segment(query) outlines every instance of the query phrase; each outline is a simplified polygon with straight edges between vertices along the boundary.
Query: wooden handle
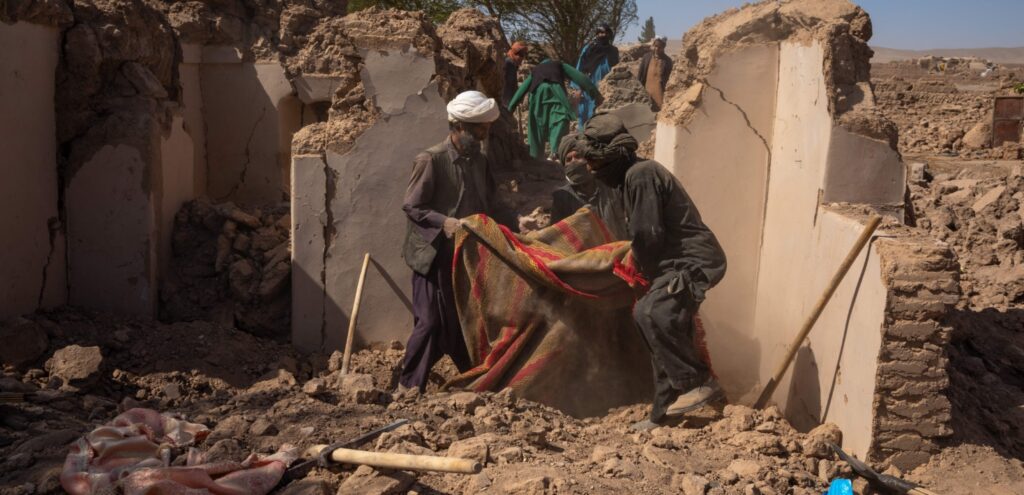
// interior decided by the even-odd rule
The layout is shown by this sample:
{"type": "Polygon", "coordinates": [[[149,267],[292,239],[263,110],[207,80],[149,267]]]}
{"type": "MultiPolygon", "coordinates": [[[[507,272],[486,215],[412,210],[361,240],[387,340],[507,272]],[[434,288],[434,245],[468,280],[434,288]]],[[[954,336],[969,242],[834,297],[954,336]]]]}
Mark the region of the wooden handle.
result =
{"type": "Polygon", "coordinates": [[[824,293],[817,302],[811,313],[805,321],[797,336],[787,350],[786,354],[776,371],[765,387],[754,406],[759,409],[765,407],[793,360],[800,346],[811,330],[852,265],[868,242],[882,220],[881,216],[875,215],[869,219],[867,224],[857,240],[831,280],[824,293]]]}
{"type": "Polygon", "coordinates": [[[370,260],[370,254],[366,253],[363,261],[354,299],[344,351],[341,372],[342,375],[347,374],[350,362],[353,343],[360,304],[367,271],[370,260]]]}
{"type": "MultiPolygon", "coordinates": [[[[470,459],[380,452],[371,452],[359,450],[339,448],[333,451],[330,456],[331,460],[335,462],[354,465],[364,465],[383,468],[400,470],[423,471],[469,474],[475,474],[481,472],[481,465],[478,461],[470,459]]],[[[306,455],[316,456],[327,446],[317,445],[306,450],[306,455]]]]}

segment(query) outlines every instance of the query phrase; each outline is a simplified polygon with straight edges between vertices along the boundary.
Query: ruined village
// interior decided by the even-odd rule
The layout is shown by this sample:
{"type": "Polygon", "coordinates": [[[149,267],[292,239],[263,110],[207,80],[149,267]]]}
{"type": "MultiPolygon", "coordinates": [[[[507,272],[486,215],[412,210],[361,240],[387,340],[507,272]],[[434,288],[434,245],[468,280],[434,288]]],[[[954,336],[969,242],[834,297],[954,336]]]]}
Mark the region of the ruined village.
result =
{"type": "Polygon", "coordinates": [[[657,18],[668,38],[638,43],[609,36],[618,48],[590,89],[586,58],[549,63],[550,46],[522,44],[483,8],[458,9],[442,20],[421,11],[350,7],[345,0],[0,0],[0,355],[0,494],[669,494],[1022,494],[1024,482],[1024,60],[874,51],[870,13],[847,0],[767,0],[727,10],[691,26],[657,18]],[[721,259],[674,260],[689,267],[666,288],[653,271],[637,208],[618,219],[612,212],[646,200],[627,190],[642,170],[660,173],[664,202],[700,209],[686,236],[708,233],[721,259]],[[463,196],[434,224],[420,177],[472,162],[486,165],[488,177],[464,172],[488,209],[463,210],[463,196]],[[661,345],[686,349],[700,379],[680,389],[661,345]],[[557,190],[577,196],[585,175],[597,191],[560,215],[557,190]],[[659,341],[657,311],[669,312],[671,330],[685,329],[686,342],[659,341]],[[621,147],[625,193],[604,185],[621,147]],[[552,93],[571,104],[568,114],[540,107],[552,93]],[[651,296],[678,291],[690,298],[677,307],[651,296]]]}

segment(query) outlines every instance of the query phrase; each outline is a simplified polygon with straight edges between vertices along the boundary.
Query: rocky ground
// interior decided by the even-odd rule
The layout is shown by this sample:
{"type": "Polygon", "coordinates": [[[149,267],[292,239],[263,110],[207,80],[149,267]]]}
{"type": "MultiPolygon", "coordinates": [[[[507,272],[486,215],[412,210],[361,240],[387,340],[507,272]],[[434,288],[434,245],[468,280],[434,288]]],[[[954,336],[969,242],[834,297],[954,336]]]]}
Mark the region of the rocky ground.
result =
{"type": "MultiPolygon", "coordinates": [[[[3,327],[4,337],[21,337],[16,348],[5,348],[4,360],[13,363],[0,378],[0,392],[25,392],[25,401],[0,404],[0,494],[60,493],[59,473],[69,442],[129,407],[147,407],[180,414],[214,430],[201,446],[212,459],[242,459],[250,452],[274,452],[284,442],[304,447],[337,442],[403,417],[411,422],[363,449],[479,459],[486,467],[477,475],[408,473],[342,466],[314,470],[304,479],[280,486],[276,493],[338,494],[447,493],[568,493],[803,494],[822,493],[831,479],[852,474],[845,463],[834,460],[822,442],[838,439],[838,431],[828,424],[807,434],[796,432],[773,407],[763,411],[720,404],[697,412],[679,426],[635,434],[627,427],[647,414],[643,405],[620,408],[600,417],[578,419],[504,393],[439,392],[439,387],[455,368],[447,361],[437,368],[426,395],[393,393],[402,347],[396,343],[356,353],[348,376],[339,374],[341,355],[300,357],[288,346],[222,325],[204,322],[162,324],[65,309],[14,321],[3,327]]],[[[907,477],[943,488],[945,494],[1019,493],[1024,484],[1024,465],[990,447],[963,445],[950,448],[907,477]],[[984,466],[969,475],[969,485],[949,481],[952,473],[962,477],[965,466],[984,466]]]]}
{"type": "Polygon", "coordinates": [[[1011,88],[1024,77],[1024,67],[1012,65],[1001,66],[991,75],[982,78],[980,70],[962,66],[942,72],[922,67],[911,61],[872,64],[872,82],[878,107],[885,116],[895,122],[899,128],[899,151],[909,154],[940,154],[977,159],[1021,159],[1023,148],[1017,144],[1008,144],[992,149],[990,144],[993,96],[1015,94],[1011,88]]]}

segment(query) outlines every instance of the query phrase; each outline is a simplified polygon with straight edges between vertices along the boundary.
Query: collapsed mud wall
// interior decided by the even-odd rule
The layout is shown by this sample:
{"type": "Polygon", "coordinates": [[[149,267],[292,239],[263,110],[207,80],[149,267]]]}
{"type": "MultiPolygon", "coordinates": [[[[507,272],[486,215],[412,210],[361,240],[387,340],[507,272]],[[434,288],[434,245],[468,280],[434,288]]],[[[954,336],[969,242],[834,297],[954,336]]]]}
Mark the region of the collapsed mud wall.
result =
{"type": "Polygon", "coordinates": [[[9,252],[28,262],[5,264],[4,316],[67,302],[84,307],[149,316],[157,315],[159,283],[170,270],[174,256],[189,257],[192,253],[174,253],[172,242],[175,215],[185,202],[204,195],[254,204],[273,204],[286,198],[291,136],[300,126],[322,119],[298,97],[283,60],[299,52],[312,28],[325,16],[344,15],[347,3],[296,0],[253,7],[245,2],[144,2],[140,0],[6,1],[0,9],[4,42],[0,48],[11,92],[4,91],[5,114],[24,116],[7,122],[20,128],[3,133],[19,151],[18,170],[3,186],[11,188],[11,209],[29,212],[10,218],[9,252]]]}
{"type": "MultiPolygon", "coordinates": [[[[407,221],[401,207],[413,156],[442,140],[448,134],[445,103],[462,90],[475,89],[495,97],[500,97],[502,55],[507,48],[497,22],[470,8],[454,13],[446,24],[436,28],[420,13],[369,9],[342,18],[330,19],[314,29],[306,49],[296,55],[289,66],[299,79],[331,89],[320,96],[331,103],[327,120],[301,129],[293,141],[292,185],[293,257],[293,340],[299,348],[309,351],[341,348],[364,252],[372,255],[374,261],[367,278],[360,315],[358,341],[365,342],[404,339],[412,325],[409,279],[411,273],[400,256],[407,221]]],[[[493,165],[509,171],[515,158],[526,153],[510,132],[515,127],[506,113],[492,131],[484,149],[493,165]]]]}
{"type": "Polygon", "coordinates": [[[10,11],[0,11],[0,116],[0,146],[4,151],[4,180],[0,181],[0,207],[5,213],[0,220],[0,250],[7,262],[0,263],[0,319],[31,312],[41,307],[50,307],[66,303],[65,246],[58,207],[59,187],[57,169],[56,119],[54,105],[55,74],[58,62],[60,27],[70,21],[70,12],[61,4],[48,5],[41,2],[35,5],[27,3],[6,5],[10,11]]]}
{"type": "MultiPolygon", "coordinates": [[[[887,248],[877,241],[863,251],[833,297],[773,398],[796,426],[807,429],[825,420],[840,425],[849,451],[906,468],[920,463],[934,441],[947,433],[948,403],[935,402],[935,416],[926,415],[934,426],[921,429],[915,442],[894,440],[908,430],[896,419],[917,396],[895,405],[890,386],[892,369],[927,361],[931,382],[914,390],[926,395],[943,386],[941,358],[923,358],[918,351],[896,352],[902,342],[891,329],[904,322],[897,309],[904,294],[897,277],[886,276],[884,270],[923,249],[945,260],[953,254],[932,239],[909,239],[898,227],[903,217],[905,171],[896,148],[896,127],[877,113],[870,84],[870,20],[863,10],[844,0],[795,0],[787,2],[761,2],[711,17],[686,34],[669,85],[656,132],[655,158],[670,168],[689,190],[709,226],[716,232],[729,258],[729,272],[701,308],[713,359],[729,395],[740,402],[753,401],[774,370],[791,340],[864,225],[864,211],[876,211],[890,218],[883,232],[887,248]],[[842,204],[866,205],[852,210],[842,204]]],[[[941,291],[932,299],[922,296],[938,315],[954,303],[941,291]]],[[[949,333],[937,330],[927,336],[940,348],[949,333]]]]}

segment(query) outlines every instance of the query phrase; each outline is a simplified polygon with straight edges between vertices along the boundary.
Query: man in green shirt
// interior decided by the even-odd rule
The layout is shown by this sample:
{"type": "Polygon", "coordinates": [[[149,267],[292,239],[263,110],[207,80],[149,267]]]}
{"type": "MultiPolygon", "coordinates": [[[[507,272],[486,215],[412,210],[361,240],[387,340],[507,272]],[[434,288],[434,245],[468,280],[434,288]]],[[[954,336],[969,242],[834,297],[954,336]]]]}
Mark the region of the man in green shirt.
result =
{"type": "Polygon", "coordinates": [[[575,119],[575,115],[571,107],[565,87],[567,79],[573,81],[586,91],[599,105],[603,100],[596,86],[583,74],[568,64],[548,59],[534,67],[531,72],[512,98],[508,106],[511,112],[529,93],[528,130],[528,138],[531,156],[543,159],[546,141],[554,152],[562,137],[568,134],[571,121],[575,119]]]}

